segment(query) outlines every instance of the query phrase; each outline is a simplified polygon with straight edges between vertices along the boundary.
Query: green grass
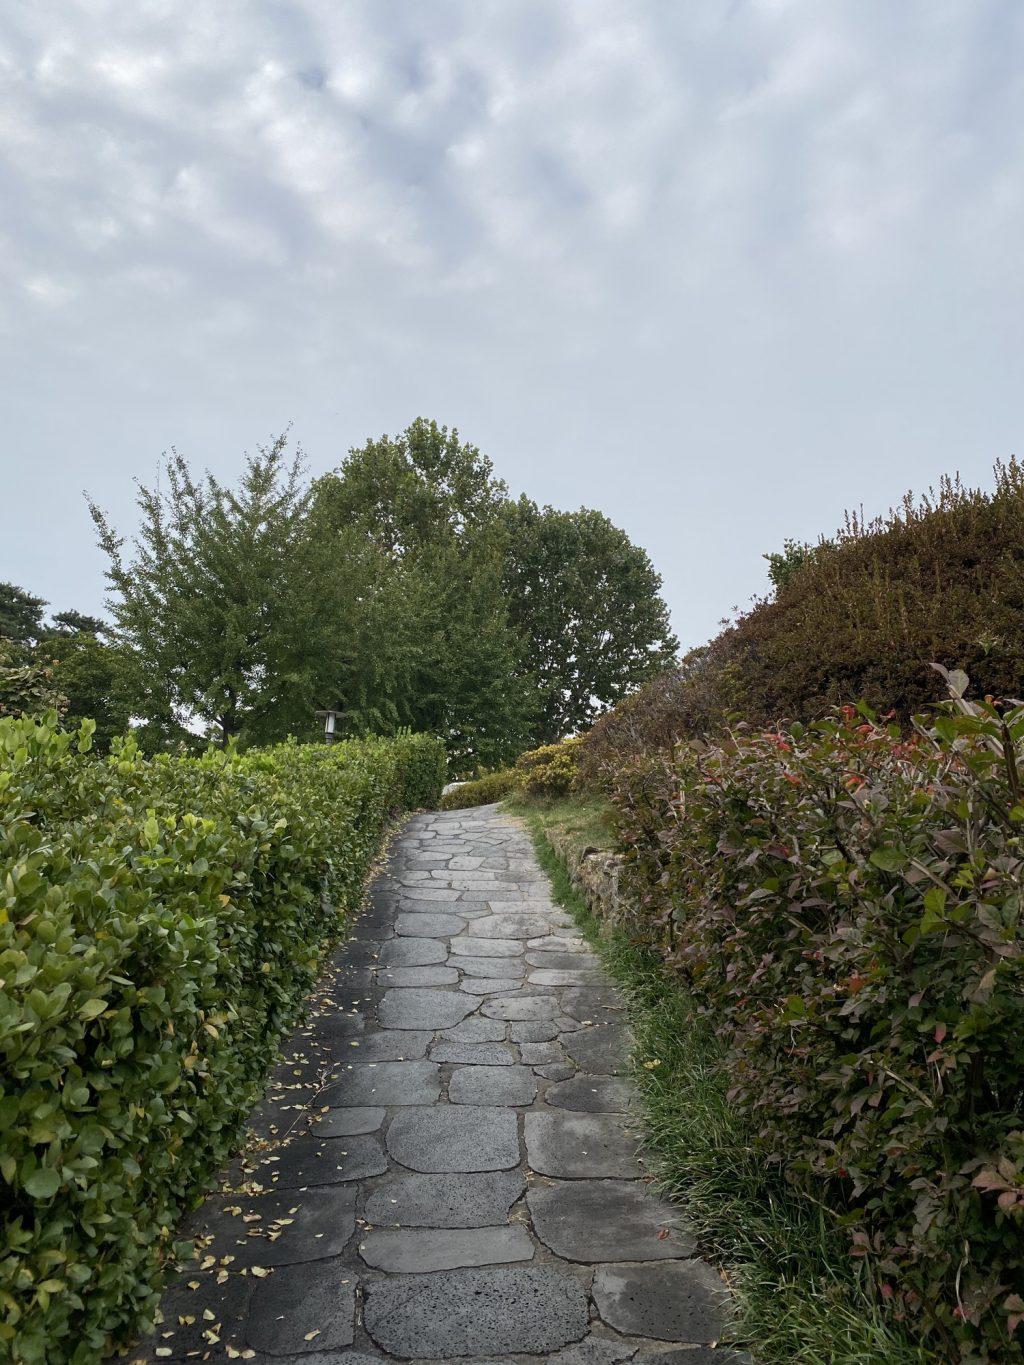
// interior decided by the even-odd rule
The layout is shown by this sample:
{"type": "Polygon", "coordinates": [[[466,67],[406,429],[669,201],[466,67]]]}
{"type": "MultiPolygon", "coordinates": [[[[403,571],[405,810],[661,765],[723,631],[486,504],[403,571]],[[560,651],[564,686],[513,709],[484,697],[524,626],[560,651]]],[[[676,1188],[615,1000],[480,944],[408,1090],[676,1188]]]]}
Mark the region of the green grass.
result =
{"type": "MultiPolygon", "coordinates": [[[[556,899],[573,916],[626,997],[636,1044],[633,1063],[648,1140],[661,1188],[681,1208],[696,1235],[700,1254],[722,1268],[735,1294],[736,1312],[729,1339],[748,1348],[763,1365],[919,1365],[938,1359],[889,1320],[860,1277],[832,1213],[794,1194],[781,1179],[767,1172],[744,1127],[728,1103],[718,1044],[677,984],[667,976],[656,956],[620,933],[607,936],[573,887],[564,864],[546,838],[545,827],[551,810],[516,802],[508,807],[523,818],[532,833],[541,865],[551,878],[556,899]]],[[[557,813],[563,827],[567,811],[557,813]]]]}
{"type": "Polygon", "coordinates": [[[538,817],[545,832],[556,832],[567,838],[576,849],[589,848],[599,850],[611,850],[615,844],[611,820],[612,810],[610,803],[598,797],[588,796],[576,796],[538,801],[517,793],[504,802],[505,809],[527,819],[538,817]]]}

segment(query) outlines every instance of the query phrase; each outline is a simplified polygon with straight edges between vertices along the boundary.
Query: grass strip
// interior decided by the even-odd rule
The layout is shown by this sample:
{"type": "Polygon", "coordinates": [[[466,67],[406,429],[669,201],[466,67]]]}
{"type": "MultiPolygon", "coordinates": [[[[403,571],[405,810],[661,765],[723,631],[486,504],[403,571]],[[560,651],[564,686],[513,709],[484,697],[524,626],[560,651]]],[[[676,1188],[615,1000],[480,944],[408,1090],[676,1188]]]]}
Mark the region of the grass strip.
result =
{"type": "Polygon", "coordinates": [[[835,1214],[791,1190],[782,1179],[767,1170],[742,1122],[729,1106],[719,1044],[677,983],[670,978],[655,954],[620,931],[607,935],[573,885],[565,865],[546,837],[543,812],[518,801],[513,808],[530,830],[541,865],[552,881],[554,900],[570,912],[626,998],[636,1044],[632,1061],[647,1143],[660,1188],[681,1209],[697,1238],[700,1255],[722,1268],[735,1295],[736,1309],[729,1341],[746,1347],[765,1365],[923,1365],[936,1359],[889,1318],[849,1254],[835,1214]]]}

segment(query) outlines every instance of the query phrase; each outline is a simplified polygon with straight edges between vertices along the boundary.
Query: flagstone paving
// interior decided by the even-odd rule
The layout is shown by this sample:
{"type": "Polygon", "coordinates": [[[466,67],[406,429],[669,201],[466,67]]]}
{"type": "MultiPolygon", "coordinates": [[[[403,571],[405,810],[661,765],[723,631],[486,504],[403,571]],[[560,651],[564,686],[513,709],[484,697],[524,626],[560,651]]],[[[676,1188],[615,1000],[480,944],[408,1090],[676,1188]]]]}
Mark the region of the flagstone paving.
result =
{"type": "Polygon", "coordinates": [[[291,1039],[251,1125],[251,1142],[191,1221],[198,1255],[161,1301],[163,1321],[137,1361],[238,1360],[324,1365],[411,1359],[497,1365],[540,1359],[566,1364],[738,1365],[749,1357],[717,1345],[729,1305],[721,1277],[694,1256],[694,1242],[674,1209],[650,1193],[626,1073],[630,1041],[623,1005],[565,912],[554,905],[525,831],[493,806],[473,810],[415,816],[403,829],[349,941],[336,953],[307,1025],[291,1039]]]}

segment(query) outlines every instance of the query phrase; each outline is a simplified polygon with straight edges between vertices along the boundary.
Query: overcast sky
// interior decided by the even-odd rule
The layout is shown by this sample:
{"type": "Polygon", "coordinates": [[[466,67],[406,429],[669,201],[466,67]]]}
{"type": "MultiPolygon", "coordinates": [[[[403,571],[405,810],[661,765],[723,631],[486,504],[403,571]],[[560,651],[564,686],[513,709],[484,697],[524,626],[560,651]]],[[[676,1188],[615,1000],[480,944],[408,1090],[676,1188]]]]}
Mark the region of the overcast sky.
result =
{"type": "Polygon", "coordinates": [[[874,513],[948,471],[987,484],[994,459],[1023,451],[1024,5],[1015,0],[702,0],[698,3],[586,0],[247,0],[7,0],[0,15],[0,383],[3,391],[0,574],[66,607],[94,611],[103,601],[102,565],[80,490],[88,488],[123,530],[133,525],[132,477],[150,478],[168,446],[231,477],[244,451],[291,423],[315,473],[336,466],[348,447],[424,415],[452,425],[491,456],[512,490],[561,507],[597,506],[651,551],[684,644],[706,639],[724,613],[766,586],[762,552],[834,529],[852,504],[874,513]]]}

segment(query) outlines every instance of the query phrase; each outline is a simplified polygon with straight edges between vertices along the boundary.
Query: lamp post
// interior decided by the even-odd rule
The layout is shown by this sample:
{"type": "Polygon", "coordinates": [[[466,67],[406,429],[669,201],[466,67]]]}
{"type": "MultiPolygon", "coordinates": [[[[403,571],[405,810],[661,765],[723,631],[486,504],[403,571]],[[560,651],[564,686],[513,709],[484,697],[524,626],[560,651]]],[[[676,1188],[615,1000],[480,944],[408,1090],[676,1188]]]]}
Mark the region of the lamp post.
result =
{"type": "Polygon", "coordinates": [[[319,718],[323,718],[324,724],[324,737],[327,744],[333,743],[336,735],[336,723],[343,713],[335,710],[319,710],[314,713],[319,718]]]}

